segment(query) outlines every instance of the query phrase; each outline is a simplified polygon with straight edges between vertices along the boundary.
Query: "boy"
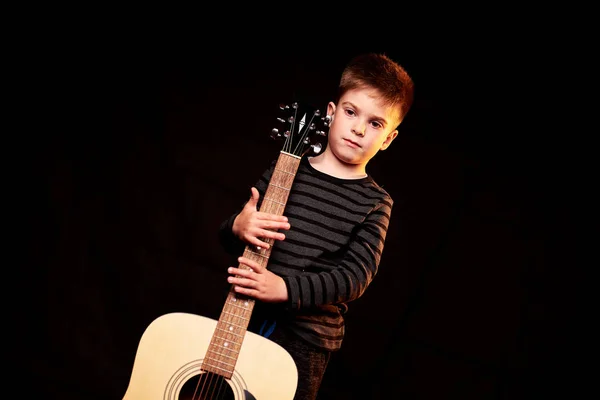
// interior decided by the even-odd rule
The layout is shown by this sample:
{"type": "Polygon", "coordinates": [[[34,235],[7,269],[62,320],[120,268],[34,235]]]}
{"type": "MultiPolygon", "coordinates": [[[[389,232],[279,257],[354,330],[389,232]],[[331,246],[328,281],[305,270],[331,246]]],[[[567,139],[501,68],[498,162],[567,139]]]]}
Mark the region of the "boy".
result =
{"type": "Polygon", "coordinates": [[[365,54],[352,59],[342,73],[337,102],[328,102],[327,115],[331,117],[327,146],[320,155],[302,158],[290,192],[283,217],[258,211],[273,171],[274,161],[251,190],[251,196],[240,211],[223,222],[219,232],[221,242],[228,253],[240,255],[247,244],[268,249],[270,240],[273,244],[267,269],[243,256],[237,260],[251,269],[230,267],[228,280],[238,293],[250,296],[257,300],[254,314],[249,328],[281,345],[290,353],[298,368],[298,384],[295,400],[315,400],[332,351],[340,350],[344,334],[344,316],[349,302],[361,296],[377,273],[389,222],[393,200],[366,172],[367,163],[378,151],[387,149],[398,134],[397,129],[413,103],[413,82],[404,69],[384,54],[365,54]]]}

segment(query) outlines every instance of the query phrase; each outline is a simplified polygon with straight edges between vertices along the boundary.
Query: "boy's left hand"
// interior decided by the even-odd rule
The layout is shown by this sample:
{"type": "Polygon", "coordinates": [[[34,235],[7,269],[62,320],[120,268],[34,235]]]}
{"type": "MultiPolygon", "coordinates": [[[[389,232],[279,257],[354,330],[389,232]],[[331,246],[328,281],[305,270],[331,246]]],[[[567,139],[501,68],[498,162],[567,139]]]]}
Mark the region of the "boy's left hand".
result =
{"type": "Polygon", "coordinates": [[[281,277],[273,273],[254,261],[244,257],[239,257],[238,260],[241,264],[247,265],[250,269],[230,267],[228,271],[232,276],[228,277],[228,282],[235,285],[235,292],[246,295],[265,302],[273,303],[286,301],[288,297],[287,289],[285,283],[281,277]]]}

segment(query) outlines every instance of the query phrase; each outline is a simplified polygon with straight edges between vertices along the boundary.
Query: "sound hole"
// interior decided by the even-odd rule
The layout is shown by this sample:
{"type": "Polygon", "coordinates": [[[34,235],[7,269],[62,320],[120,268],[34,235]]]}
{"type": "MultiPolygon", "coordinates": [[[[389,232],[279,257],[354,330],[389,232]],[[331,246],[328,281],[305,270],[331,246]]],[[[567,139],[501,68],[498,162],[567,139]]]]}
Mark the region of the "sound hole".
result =
{"type": "Polygon", "coordinates": [[[195,375],[184,384],[178,398],[180,400],[236,400],[232,389],[224,377],[210,372],[206,372],[199,375],[195,375]]]}

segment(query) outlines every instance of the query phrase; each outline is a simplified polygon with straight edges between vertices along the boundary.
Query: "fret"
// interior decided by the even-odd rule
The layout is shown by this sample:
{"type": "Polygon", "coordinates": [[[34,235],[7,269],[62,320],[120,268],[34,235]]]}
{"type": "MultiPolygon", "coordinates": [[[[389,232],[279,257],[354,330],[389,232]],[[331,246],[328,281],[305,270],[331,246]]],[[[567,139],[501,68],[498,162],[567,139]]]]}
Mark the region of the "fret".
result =
{"type": "Polygon", "coordinates": [[[216,361],[218,364],[230,367],[233,370],[239,354],[236,353],[235,356],[219,355],[218,353],[214,352],[213,353],[217,354],[216,356],[208,354],[212,351],[209,350],[204,361],[205,364],[211,364],[210,361],[216,361]],[[222,358],[227,358],[227,360],[223,360],[222,358]]]}
{"type": "Polygon", "coordinates": [[[221,318],[221,319],[217,325],[217,327],[221,326],[221,329],[226,329],[225,326],[227,327],[231,327],[240,331],[244,331],[247,329],[247,325],[248,325],[244,320],[240,321],[237,323],[230,320],[230,321],[224,320],[226,319],[221,318]]]}
{"type": "Polygon", "coordinates": [[[226,333],[227,334],[229,334],[242,338],[244,337],[244,334],[240,334],[235,332],[231,330],[228,330],[224,328],[221,328],[217,327],[216,329],[220,331],[222,331],[226,333]]]}
{"type": "Polygon", "coordinates": [[[244,306],[241,306],[237,304],[234,303],[236,302],[230,302],[229,305],[231,307],[233,307],[241,310],[248,311],[248,308],[244,306]]]}
{"type": "MultiPolygon", "coordinates": [[[[277,187],[280,187],[291,188],[291,187],[293,183],[293,176],[289,176],[276,173],[272,176],[268,189],[267,187],[267,191],[272,190],[277,190],[277,187]]],[[[284,191],[287,195],[290,191],[284,191]]]]}
{"type": "Polygon", "coordinates": [[[247,321],[249,320],[249,318],[242,316],[237,315],[233,313],[229,312],[225,310],[223,310],[223,314],[225,314],[242,319],[242,320],[247,321]]]}
{"type": "Polygon", "coordinates": [[[275,167],[274,170],[276,171],[285,173],[290,175],[295,176],[296,173],[294,172],[285,171],[285,170],[275,167]]]}
{"type": "MultiPolygon", "coordinates": [[[[224,357],[232,360],[233,361],[237,360],[236,359],[236,357],[224,354],[221,355],[214,351],[211,352],[218,354],[218,357],[224,357]]],[[[211,359],[216,361],[219,362],[221,362],[215,358],[207,357],[207,359],[211,360],[211,359]]],[[[223,362],[221,363],[228,364],[224,362],[223,362]]]]}
{"type": "MultiPolygon", "coordinates": [[[[229,297],[230,297],[232,302],[237,302],[238,300],[239,299],[235,296],[242,296],[233,292],[231,292],[229,297]]],[[[245,298],[245,305],[247,305],[247,306],[254,302],[254,299],[249,298],[245,298]]]]}
{"type": "MultiPolygon", "coordinates": [[[[225,366],[235,367],[235,365],[234,364],[230,364],[222,361],[217,360],[213,360],[211,361],[216,361],[217,363],[227,365],[225,366]]],[[[224,370],[228,370],[226,369],[216,365],[213,365],[209,363],[206,365],[209,365],[215,368],[218,368],[224,370]]],[[[210,360],[212,359],[207,359],[210,360]]]]}
{"type": "Polygon", "coordinates": [[[270,183],[269,186],[274,187],[288,191],[291,189],[289,188],[285,187],[277,185],[278,184],[270,183]]]}
{"type": "MultiPolygon", "coordinates": [[[[261,257],[265,259],[267,259],[270,257],[261,253],[253,252],[251,253],[257,256],[261,257]]],[[[260,260],[256,260],[254,261],[258,261],[260,260]]]]}
{"type": "Polygon", "coordinates": [[[285,203],[280,202],[273,199],[272,198],[264,197],[264,200],[268,200],[272,202],[276,203],[280,205],[285,206],[285,203]]]}
{"type": "MultiPolygon", "coordinates": [[[[233,355],[230,355],[223,352],[219,352],[218,349],[208,349],[207,354],[207,358],[211,358],[220,362],[223,364],[227,365],[231,362],[235,363],[239,355],[239,351],[232,351],[233,355]],[[221,358],[227,358],[229,362],[223,361],[222,362],[221,358]]],[[[234,365],[233,363],[232,366],[234,365]]]]}
{"type": "MultiPolygon", "coordinates": [[[[244,305],[248,311],[252,310],[253,302],[254,304],[254,299],[248,298],[244,298],[243,295],[232,292],[231,291],[228,297],[227,304],[224,306],[227,307],[227,305],[233,305],[239,301],[243,301],[244,305]],[[237,296],[242,296],[242,298],[238,298],[237,296]]],[[[246,267],[241,264],[240,265],[242,267],[246,267]]],[[[249,269],[249,267],[246,268],[249,269]]]]}
{"type": "MultiPolygon", "coordinates": [[[[223,351],[228,351],[233,352],[236,356],[239,352],[239,347],[241,346],[241,342],[229,341],[223,341],[223,344],[215,343],[210,347],[214,347],[213,348],[212,352],[219,355],[227,355],[223,351]],[[230,344],[235,347],[230,347],[229,344],[230,344]],[[218,350],[222,350],[222,351],[218,351],[218,350]]],[[[219,339],[223,339],[218,337],[217,337],[219,339]]]]}
{"type": "MultiPolygon", "coordinates": [[[[226,372],[230,372],[230,370],[226,368],[222,368],[215,365],[206,364],[211,368],[220,369],[222,371],[226,372]]],[[[217,371],[211,371],[209,372],[213,372],[217,373],[217,371]]]]}
{"type": "MultiPolygon", "coordinates": [[[[213,345],[211,347],[213,348],[208,350],[209,353],[213,353],[219,356],[231,358],[233,359],[238,356],[239,353],[239,349],[237,350],[229,347],[225,348],[222,347],[217,345],[213,345]],[[227,351],[232,353],[235,355],[229,355],[229,353],[225,353],[224,351],[227,351]],[[219,351],[219,350],[223,350],[223,351],[219,351]]],[[[242,343],[235,343],[239,347],[242,343]]]]}
{"type": "MultiPolygon", "coordinates": [[[[241,325],[234,322],[230,320],[225,321],[224,319],[223,319],[221,324],[225,324],[234,326],[237,328],[241,329],[245,329],[245,325],[241,325]]],[[[234,316],[236,315],[232,313],[228,313],[230,315],[234,315],[234,316]]],[[[243,318],[239,317],[243,320],[245,319],[243,318]]]]}
{"type": "Polygon", "coordinates": [[[249,312],[249,308],[245,307],[230,303],[227,307],[231,309],[226,310],[231,314],[241,317],[243,317],[249,312]]]}
{"type": "MultiPolygon", "coordinates": [[[[258,254],[262,255],[264,251],[268,251],[267,250],[263,248],[259,248],[257,252],[255,249],[257,247],[252,246],[248,246],[245,251],[245,252],[257,254],[258,256],[258,254]]],[[[268,238],[263,238],[263,241],[267,242],[268,244],[272,244],[274,243],[274,239],[268,238]]]]}
{"type": "Polygon", "coordinates": [[[241,342],[239,343],[235,341],[227,341],[222,339],[224,338],[218,337],[215,333],[208,352],[212,351],[212,352],[220,355],[224,355],[223,351],[232,352],[236,354],[239,353],[239,347],[241,346],[241,342]],[[230,347],[229,344],[232,344],[233,347],[230,347]],[[220,339],[216,341],[214,339],[220,339]]]}
{"type": "Polygon", "coordinates": [[[239,355],[239,351],[234,352],[230,355],[225,353],[214,350],[209,349],[206,354],[206,358],[218,361],[222,364],[226,365],[230,365],[234,368],[236,360],[239,355]]]}
{"type": "MultiPolygon", "coordinates": [[[[229,342],[230,341],[223,341],[223,343],[211,343],[211,345],[208,351],[220,355],[226,355],[230,353],[224,353],[223,351],[233,352],[236,356],[239,352],[239,348],[241,344],[233,341],[229,342]],[[234,347],[229,347],[231,346],[227,345],[231,343],[234,347]]],[[[221,339],[223,338],[220,338],[216,337],[216,338],[221,339]]]]}

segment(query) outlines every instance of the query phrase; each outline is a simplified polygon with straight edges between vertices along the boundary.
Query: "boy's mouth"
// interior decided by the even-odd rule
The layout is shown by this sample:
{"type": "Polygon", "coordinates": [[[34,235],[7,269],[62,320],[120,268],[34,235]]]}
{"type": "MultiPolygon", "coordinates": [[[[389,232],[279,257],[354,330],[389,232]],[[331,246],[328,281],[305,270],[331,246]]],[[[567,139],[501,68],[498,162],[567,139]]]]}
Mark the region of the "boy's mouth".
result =
{"type": "Polygon", "coordinates": [[[348,139],[344,139],[345,142],[349,144],[353,147],[359,147],[357,148],[362,147],[357,143],[348,139]]]}

